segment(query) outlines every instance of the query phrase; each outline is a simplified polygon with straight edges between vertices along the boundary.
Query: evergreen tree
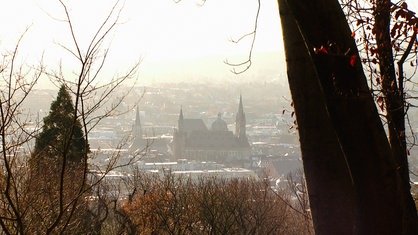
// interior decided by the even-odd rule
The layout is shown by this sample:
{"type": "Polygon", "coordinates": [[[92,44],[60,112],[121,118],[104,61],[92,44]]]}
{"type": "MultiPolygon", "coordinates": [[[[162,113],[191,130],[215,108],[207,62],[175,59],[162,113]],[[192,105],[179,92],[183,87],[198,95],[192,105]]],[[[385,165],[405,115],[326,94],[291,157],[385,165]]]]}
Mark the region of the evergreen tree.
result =
{"type": "Polygon", "coordinates": [[[49,157],[58,159],[65,156],[69,162],[81,162],[85,157],[86,149],[89,150],[85,140],[84,135],[80,121],[74,119],[75,108],[69,93],[63,84],[58,92],[57,99],[51,103],[50,111],[48,115],[43,119],[44,123],[42,132],[37,136],[35,146],[34,157],[49,157]]]}

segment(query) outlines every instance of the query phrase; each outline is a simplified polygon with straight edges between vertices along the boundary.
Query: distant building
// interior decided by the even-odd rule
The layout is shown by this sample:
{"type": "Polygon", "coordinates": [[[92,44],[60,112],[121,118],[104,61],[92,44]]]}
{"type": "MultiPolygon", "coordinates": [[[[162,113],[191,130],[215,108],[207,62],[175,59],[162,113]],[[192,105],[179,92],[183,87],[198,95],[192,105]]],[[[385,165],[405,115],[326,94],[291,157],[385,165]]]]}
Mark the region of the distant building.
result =
{"type": "Polygon", "coordinates": [[[148,145],[147,141],[144,138],[142,131],[142,127],[140,119],[140,115],[138,107],[136,109],[136,115],[134,124],[132,130],[132,135],[133,141],[130,147],[129,146],[129,151],[133,153],[133,152],[138,151],[143,151],[148,145]]]}
{"type": "MultiPolygon", "coordinates": [[[[163,159],[167,158],[166,154],[168,150],[168,145],[171,139],[167,138],[163,138],[162,136],[144,136],[140,118],[139,110],[137,107],[136,111],[136,115],[134,124],[132,128],[132,143],[129,148],[129,153],[134,155],[139,154],[143,155],[143,157],[148,159],[163,158],[163,159]]],[[[160,160],[162,159],[157,159],[160,160]]]]}
{"type": "Polygon", "coordinates": [[[251,170],[243,168],[237,167],[226,167],[222,164],[215,163],[211,162],[193,162],[179,161],[177,162],[157,162],[149,163],[139,162],[137,165],[139,169],[147,173],[152,173],[157,174],[161,176],[167,173],[170,173],[174,175],[190,177],[193,180],[197,180],[208,177],[212,179],[215,177],[218,179],[257,179],[259,178],[255,172],[251,170]]]}
{"type": "Polygon", "coordinates": [[[236,165],[236,163],[241,164],[250,160],[251,149],[246,134],[246,121],[242,101],[242,97],[240,96],[238,111],[236,115],[236,127],[235,134],[231,131],[228,130],[226,122],[222,119],[221,114],[218,114],[218,118],[213,122],[210,129],[207,128],[202,119],[190,119],[184,118],[182,108],[180,111],[178,122],[178,128],[174,130],[173,141],[171,146],[174,160],[181,159],[186,159],[190,161],[209,161],[236,165]]]}

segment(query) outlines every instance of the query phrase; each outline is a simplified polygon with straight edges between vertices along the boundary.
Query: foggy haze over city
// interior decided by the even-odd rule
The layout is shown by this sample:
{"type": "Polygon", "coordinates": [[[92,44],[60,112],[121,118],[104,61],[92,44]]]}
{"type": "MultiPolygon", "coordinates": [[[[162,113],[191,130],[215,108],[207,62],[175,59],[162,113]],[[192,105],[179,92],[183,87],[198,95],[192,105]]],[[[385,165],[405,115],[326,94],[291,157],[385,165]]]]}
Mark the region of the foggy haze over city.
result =
{"type": "MultiPolygon", "coordinates": [[[[238,96],[243,97],[249,130],[249,144],[264,142],[274,144],[281,144],[280,139],[271,140],[279,129],[280,135],[292,133],[290,142],[297,145],[293,113],[287,79],[280,24],[276,0],[261,1],[255,34],[248,34],[255,30],[257,7],[257,1],[204,1],[185,1],[157,0],[155,1],[124,1],[114,9],[116,13],[110,20],[118,20],[115,30],[104,43],[110,49],[109,54],[103,69],[99,75],[99,83],[105,84],[118,74],[123,73],[133,65],[139,62],[138,72],[124,86],[129,87],[135,84],[134,90],[118,109],[125,115],[114,117],[117,121],[119,130],[107,130],[105,124],[97,126],[104,129],[103,135],[112,135],[117,139],[124,135],[132,135],[135,112],[140,111],[143,128],[156,130],[157,126],[165,126],[172,129],[158,135],[173,136],[178,124],[180,107],[189,118],[201,118],[209,130],[219,112],[226,121],[230,131],[234,132],[238,96]],[[268,122],[270,139],[261,141],[256,137],[252,138],[252,128],[262,126],[268,122]],[[248,61],[250,55],[251,66],[244,72],[249,63],[233,66],[248,61]],[[255,37],[252,49],[253,36],[255,37]]],[[[66,79],[75,80],[79,67],[77,61],[69,50],[76,50],[69,28],[64,22],[65,12],[58,2],[51,2],[18,0],[10,4],[9,11],[1,16],[3,21],[19,17],[14,26],[6,25],[6,30],[0,32],[0,46],[13,48],[19,36],[27,29],[26,34],[20,46],[21,55],[17,60],[28,64],[42,61],[50,71],[60,71],[66,79]],[[24,10],[24,14],[15,14],[24,10]]],[[[100,2],[91,1],[84,3],[69,3],[67,9],[72,21],[72,26],[81,48],[87,47],[95,32],[107,15],[114,3],[110,1],[100,2]]],[[[34,102],[29,102],[23,106],[41,118],[46,115],[58,88],[45,77],[40,77],[37,86],[39,90],[32,94],[34,102]]],[[[108,148],[112,148],[117,145],[115,140],[108,148]]],[[[100,138],[100,130],[94,133],[100,138]]],[[[122,88],[119,93],[127,90],[122,88]]],[[[99,145],[94,148],[104,148],[99,145]]],[[[295,155],[296,160],[301,156],[295,155]]]]}
{"type": "Polygon", "coordinates": [[[0,234],[302,234],[416,234],[418,230],[418,98],[417,94],[418,50],[418,1],[414,0],[299,0],[15,0],[2,4],[0,35],[0,234]]]}
{"type": "MultiPolygon", "coordinates": [[[[187,0],[176,3],[172,0],[136,1],[126,0],[115,10],[120,10],[119,23],[106,44],[111,49],[101,76],[101,81],[109,81],[111,77],[124,72],[137,62],[141,63],[136,79],[139,86],[162,82],[199,81],[219,82],[224,80],[231,81],[257,81],[260,74],[269,73],[267,80],[280,80],[287,83],[280,20],[277,8],[277,1],[271,0],[261,1],[255,43],[252,52],[252,67],[245,73],[237,75],[232,73],[233,67],[224,62],[241,63],[247,60],[250,52],[252,36],[246,37],[238,43],[231,42],[253,31],[257,12],[257,1],[241,1],[237,0],[221,1],[206,1],[202,7],[200,0],[187,0]]],[[[28,31],[20,46],[20,60],[28,64],[36,64],[42,59],[49,69],[58,70],[61,65],[64,73],[69,77],[78,69],[76,61],[62,46],[73,49],[74,47],[68,27],[62,20],[65,14],[58,1],[38,1],[19,0],[7,3],[7,10],[0,17],[3,22],[11,21],[15,24],[5,24],[0,32],[0,47],[5,49],[14,47],[21,34],[28,28],[28,31]]],[[[81,46],[85,47],[114,3],[113,1],[101,1],[98,5],[95,1],[68,4],[76,36],[80,38],[81,46]]],[[[41,87],[50,86],[48,78],[44,78],[39,81],[41,87]]],[[[246,64],[235,68],[238,72],[245,68],[246,64]]],[[[416,2],[410,2],[410,7],[416,10],[416,2]]]]}
{"type": "MultiPolygon", "coordinates": [[[[250,52],[252,37],[250,36],[237,43],[231,42],[253,31],[257,9],[256,1],[207,1],[203,7],[199,5],[200,1],[183,1],[176,3],[171,0],[159,0],[155,1],[124,1],[121,9],[119,22],[110,38],[106,43],[111,48],[101,80],[107,80],[115,74],[122,73],[136,62],[141,61],[137,81],[141,85],[157,82],[199,80],[218,81],[223,79],[244,80],[255,76],[261,70],[284,70],[283,50],[277,4],[274,0],[262,1],[258,22],[256,39],[253,50],[253,67],[248,74],[235,75],[230,72],[232,68],[223,62],[238,63],[246,61],[250,52]]],[[[22,60],[28,63],[38,63],[43,53],[43,61],[51,69],[57,70],[61,64],[65,75],[70,76],[77,68],[74,58],[62,46],[75,49],[68,28],[62,21],[65,13],[58,2],[33,1],[19,0],[8,4],[8,11],[0,16],[2,21],[15,21],[14,25],[6,25],[0,33],[0,47],[5,48],[12,48],[21,34],[29,27],[27,34],[20,46],[22,60]]],[[[113,1],[102,1],[98,5],[94,0],[83,3],[70,3],[69,8],[76,36],[81,38],[81,47],[85,47],[108,12],[104,9],[111,9],[113,1]]],[[[40,80],[40,84],[48,84],[45,79],[40,80]]]]}
{"type": "MultiPolygon", "coordinates": [[[[261,169],[271,160],[265,158],[289,157],[294,162],[277,172],[275,177],[281,177],[301,166],[291,101],[287,85],[281,31],[276,0],[263,1],[258,10],[257,1],[207,1],[203,6],[201,1],[181,1],[177,3],[170,0],[142,1],[122,1],[116,5],[111,1],[89,1],[84,4],[69,2],[64,9],[58,1],[49,2],[20,0],[10,4],[7,13],[0,16],[2,21],[19,18],[13,26],[7,25],[5,30],[0,32],[0,47],[11,48],[17,43],[20,35],[25,34],[19,45],[19,56],[15,61],[27,65],[43,62],[49,74],[57,74],[68,81],[76,81],[80,67],[77,56],[78,51],[85,53],[97,30],[106,19],[112,6],[114,11],[108,22],[117,21],[114,30],[102,44],[110,50],[96,84],[104,85],[114,77],[129,70],[136,63],[140,63],[137,72],[114,92],[115,100],[134,86],[131,92],[115,111],[115,115],[104,119],[89,133],[90,145],[94,153],[98,155],[95,164],[102,164],[107,155],[99,149],[116,149],[124,139],[129,138],[121,149],[131,154],[135,147],[146,150],[144,161],[164,162],[185,159],[191,161],[213,161],[228,166],[261,169]],[[201,121],[199,132],[203,139],[198,144],[203,148],[194,153],[190,146],[176,147],[176,133],[181,136],[180,115],[184,115],[185,125],[189,122],[201,121]],[[243,121],[239,130],[235,119],[238,118],[238,106],[242,107],[243,121]],[[216,122],[228,126],[218,133],[211,127],[216,122]],[[211,142],[213,138],[221,138],[231,146],[211,142]],[[65,22],[67,12],[71,20],[71,28],[65,22]],[[219,160],[219,156],[230,159],[226,162],[219,160]],[[145,143],[149,138],[153,139],[153,145],[145,143]],[[77,40],[77,46],[73,40],[73,35],[77,40]],[[206,147],[219,144],[219,147],[206,147]],[[248,34],[256,30],[256,34],[248,34]]],[[[41,76],[27,102],[21,107],[33,116],[28,125],[39,123],[48,114],[51,102],[55,99],[60,83],[50,81],[47,76],[41,76]]]]}
{"type": "MultiPolygon", "coordinates": [[[[83,3],[68,2],[67,8],[63,8],[59,1],[38,1],[18,0],[8,4],[8,10],[0,16],[1,22],[12,21],[16,24],[6,24],[0,33],[0,47],[5,48],[13,48],[22,34],[25,34],[19,45],[20,55],[15,61],[29,66],[42,62],[50,73],[58,74],[69,81],[76,81],[79,67],[75,50],[83,54],[91,41],[113,7],[114,12],[108,20],[118,22],[107,40],[102,43],[110,50],[97,83],[101,85],[108,83],[115,76],[122,74],[138,62],[139,68],[130,80],[122,87],[134,87],[133,91],[118,109],[123,115],[111,118],[117,120],[117,130],[106,129],[106,122],[97,128],[103,128],[103,135],[110,135],[120,140],[122,135],[132,135],[135,112],[139,112],[145,129],[157,130],[157,126],[165,126],[172,129],[158,134],[172,138],[179,123],[180,110],[190,118],[202,120],[206,128],[210,129],[217,116],[226,122],[229,131],[237,135],[236,131],[237,99],[242,96],[244,109],[247,116],[249,143],[254,149],[256,143],[282,144],[275,134],[286,135],[292,132],[290,144],[297,148],[294,118],[287,81],[280,22],[277,1],[273,0],[261,1],[260,10],[256,1],[208,1],[186,0],[177,2],[170,0],[138,1],[123,1],[116,5],[111,1],[90,1],[83,3]],[[261,140],[251,135],[257,132],[254,128],[266,128],[270,138],[261,140]],[[71,29],[65,22],[66,12],[71,19],[71,29]],[[78,45],[74,44],[73,37],[77,38],[78,45]],[[250,34],[256,29],[255,34],[250,34]]],[[[41,118],[48,114],[49,104],[56,95],[57,83],[50,83],[48,76],[42,76],[38,81],[31,101],[23,106],[41,118]]],[[[100,131],[96,131],[96,137],[100,139],[100,131]]],[[[172,154],[168,148],[164,154],[172,154]]],[[[122,88],[118,93],[122,93],[127,90],[122,88]]],[[[91,145],[96,148],[104,148],[98,144],[97,146],[91,145]]],[[[416,7],[413,1],[412,10],[416,7]]],[[[295,154],[295,159],[301,158],[295,154]]]]}

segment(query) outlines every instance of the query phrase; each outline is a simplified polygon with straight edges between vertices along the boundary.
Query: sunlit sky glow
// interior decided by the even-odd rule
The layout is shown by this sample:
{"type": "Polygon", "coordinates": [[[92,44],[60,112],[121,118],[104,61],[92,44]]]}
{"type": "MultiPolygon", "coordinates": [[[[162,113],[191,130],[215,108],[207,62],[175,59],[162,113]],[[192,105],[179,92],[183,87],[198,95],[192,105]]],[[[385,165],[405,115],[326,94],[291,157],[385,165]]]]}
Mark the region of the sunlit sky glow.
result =
{"type": "MultiPolygon", "coordinates": [[[[108,62],[108,70],[124,70],[142,58],[142,70],[146,73],[156,69],[165,70],[158,64],[162,62],[166,64],[177,61],[195,60],[204,57],[210,57],[222,64],[225,59],[230,59],[237,55],[241,55],[244,61],[250,47],[250,42],[249,38],[238,44],[232,43],[229,39],[236,39],[253,30],[255,17],[257,9],[257,0],[208,0],[204,6],[199,6],[200,0],[184,0],[177,4],[172,0],[126,0],[120,16],[120,23],[109,37],[111,52],[108,62]]],[[[1,51],[13,49],[18,37],[29,27],[28,31],[21,46],[21,53],[27,63],[36,63],[43,53],[45,63],[50,67],[57,67],[61,60],[64,67],[73,67],[78,66],[70,55],[57,44],[65,45],[70,48],[74,48],[67,25],[59,20],[64,18],[64,11],[57,0],[14,0],[2,5],[3,10],[0,19],[2,26],[0,30],[0,47],[1,51]],[[14,22],[9,24],[4,22],[14,22]]],[[[87,44],[115,2],[115,0],[88,0],[84,1],[66,1],[74,24],[76,35],[80,40],[82,48],[86,48],[87,44]]],[[[275,52],[279,53],[282,49],[280,24],[277,7],[277,2],[273,0],[263,0],[260,14],[255,52],[275,52]]],[[[224,72],[229,73],[230,67],[223,65],[224,72]]]]}
{"type": "MultiPolygon", "coordinates": [[[[235,59],[234,63],[246,59],[251,42],[250,37],[238,44],[231,43],[230,39],[236,39],[253,30],[255,17],[257,9],[257,0],[207,0],[204,6],[199,6],[200,0],[183,0],[177,4],[172,0],[125,0],[120,17],[120,23],[109,37],[107,42],[111,49],[107,69],[116,72],[124,71],[141,58],[143,59],[139,75],[140,79],[155,79],[159,76],[167,76],[171,73],[187,73],[187,61],[194,61],[206,57],[218,63],[220,71],[229,74],[230,68],[222,63],[226,59],[235,59]],[[176,68],[179,61],[184,62],[180,70],[176,68]]],[[[37,63],[43,53],[45,65],[56,69],[61,61],[65,68],[73,71],[77,70],[77,63],[58,43],[74,49],[67,25],[59,20],[64,18],[64,10],[57,0],[13,0],[2,4],[0,36],[0,51],[12,50],[19,37],[29,26],[29,30],[21,46],[21,54],[25,61],[30,64],[37,63]]],[[[72,18],[76,34],[82,48],[86,48],[87,44],[115,2],[115,0],[90,0],[78,1],[64,0],[67,4],[72,18]]],[[[256,42],[253,52],[271,52],[282,56],[283,52],[280,23],[276,0],[262,0],[256,42]]],[[[417,9],[415,1],[407,1],[413,8],[417,9]]],[[[199,76],[195,70],[192,74],[199,76]]],[[[283,62],[279,66],[284,69],[283,62]]],[[[257,65],[256,58],[253,63],[257,65]]],[[[204,68],[205,64],[198,67],[204,68]]]]}

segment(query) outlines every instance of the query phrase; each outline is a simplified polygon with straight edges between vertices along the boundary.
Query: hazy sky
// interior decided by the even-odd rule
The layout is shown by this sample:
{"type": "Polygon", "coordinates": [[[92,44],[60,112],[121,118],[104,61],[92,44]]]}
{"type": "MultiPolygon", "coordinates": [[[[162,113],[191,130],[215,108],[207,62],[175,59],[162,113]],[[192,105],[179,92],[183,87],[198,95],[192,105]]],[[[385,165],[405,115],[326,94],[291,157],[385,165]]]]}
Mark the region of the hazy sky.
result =
{"type": "MultiPolygon", "coordinates": [[[[231,43],[229,39],[236,39],[253,30],[255,17],[257,9],[257,0],[208,0],[204,6],[198,6],[202,2],[198,0],[184,0],[177,4],[172,0],[125,0],[120,19],[121,23],[109,38],[111,43],[111,51],[108,69],[122,71],[140,58],[143,58],[142,73],[146,76],[150,76],[152,70],[173,70],[173,61],[195,61],[201,57],[210,57],[212,62],[217,61],[225,73],[229,73],[229,67],[223,64],[224,59],[233,59],[234,55],[241,55],[243,61],[250,47],[250,40],[245,40],[238,44],[231,43]],[[165,67],[171,64],[170,68],[165,67]]],[[[68,53],[60,47],[58,43],[72,48],[68,26],[58,20],[64,18],[64,11],[57,0],[13,0],[2,4],[0,36],[0,47],[2,51],[12,49],[20,34],[30,25],[30,29],[23,42],[21,50],[28,64],[37,61],[43,52],[44,60],[49,67],[57,67],[61,59],[64,67],[72,67],[76,65],[68,53]],[[14,22],[9,24],[5,22],[14,22]]],[[[85,0],[81,1],[66,1],[72,17],[76,35],[80,40],[82,48],[86,48],[87,44],[115,1],[116,0],[85,0]]],[[[282,52],[281,32],[276,0],[262,0],[255,52],[273,52],[278,53],[282,52]]]]}
{"type": "MultiPolygon", "coordinates": [[[[107,68],[109,73],[122,72],[140,58],[143,58],[139,77],[145,80],[153,79],[158,80],[159,76],[181,75],[193,70],[189,76],[200,76],[199,69],[207,73],[204,69],[206,64],[195,65],[201,57],[207,57],[209,70],[218,70],[222,73],[233,75],[228,72],[230,68],[222,63],[226,58],[238,62],[245,59],[250,47],[250,40],[248,39],[239,44],[232,43],[229,39],[236,39],[253,30],[255,17],[257,9],[257,0],[207,0],[203,7],[199,6],[200,0],[183,0],[177,4],[172,0],[121,0],[124,5],[121,13],[120,24],[109,38],[111,52],[107,68]],[[216,63],[217,67],[210,67],[209,63],[216,63]]],[[[0,16],[0,51],[11,50],[21,33],[30,25],[30,28],[22,44],[22,55],[27,63],[35,63],[44,53],[44,60],[48,67],[58,67],[61,60],[64,68],[75,70],[77,65],[67,52],[60,47],[58,43],[73,49],[73,44],[70,40],[70,34],[66,24],[57,20],[64,17],[63,9],[57,0],[0,0],[2,8],[0,16]]],[[[87,44],[116,0],[64,0],[67,4],[73,21],[76,37],[80,39],[81,48],[86,48],[87,44]]],[[[283,54],[280,24],[276,0],[262,0],[256,41],[254,52],[272,52],[276,55],[283,54]]],[[[273,63],[267,66],[278,66],[284,71],[284,63],[278,61],[277,65],[273,63]]],[[[413,0],[408,3],[416,8],[417,3],[413,0]]],[[[254,58],[254,66],[260,66],[254,58]]]]}

